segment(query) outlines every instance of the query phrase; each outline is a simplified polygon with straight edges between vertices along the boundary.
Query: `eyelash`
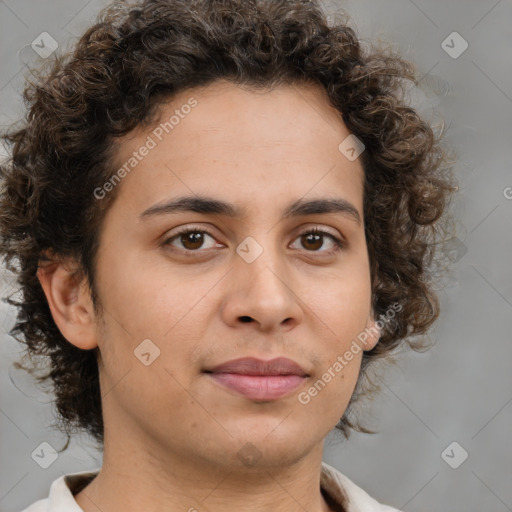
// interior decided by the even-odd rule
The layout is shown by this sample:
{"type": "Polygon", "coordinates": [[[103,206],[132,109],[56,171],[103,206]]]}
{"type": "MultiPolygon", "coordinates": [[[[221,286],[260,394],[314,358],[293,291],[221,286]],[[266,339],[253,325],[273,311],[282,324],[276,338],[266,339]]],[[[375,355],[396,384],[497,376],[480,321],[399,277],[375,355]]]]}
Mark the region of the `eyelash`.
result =
{"type": "MultiPolygon", "coordinates": [[[[314,227],[303,232],[298,235],[295,240],[306,235],[315,234],[323,235],[331,239],[334,243],[334,248],[328,251],[306,251],[312,253],[319,253],[331,256],[346,248],[345,242],[339,239],[327,231],[314,227]]],[[[165,240],[162,245],[167,247],[173,241],[184,234],[197,233],[202,233],[208,235],[215,240],[215,236],[203,228],[195,227],[185,227],[180,229],[171,237],[165,240]]],[[[181,251],[190,256],[194,253],[202,252],[200,249],[192,250],[177,248],[173,248],[172,251],[181,251]]]]}

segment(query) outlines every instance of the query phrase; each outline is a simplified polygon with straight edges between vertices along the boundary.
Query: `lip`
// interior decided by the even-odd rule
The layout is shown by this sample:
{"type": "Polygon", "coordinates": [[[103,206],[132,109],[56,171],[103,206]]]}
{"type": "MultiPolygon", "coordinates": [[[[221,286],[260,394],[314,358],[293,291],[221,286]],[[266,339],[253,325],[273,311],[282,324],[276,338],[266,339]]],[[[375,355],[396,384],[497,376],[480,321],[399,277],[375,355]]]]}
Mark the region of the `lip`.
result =
{"type": "Polygon", "coordinates": [[[235,391],[248,399],[259,401],[275,400],[287,396],[302,384],[310,376],[296,362],[284,357],[280,357],[267,361],[251,357],[232,360],[224,363],[204,372],[213,380],[224,387],[235,391]]]}
{"type": "Polygon", "coordinates": [[[245,357],[225,362],[205,371],[217,374],[220,373],[234,373],[242,375],[263,376],[296,375],[301,376],[308,376],[305,370],[297,362],[285,357],[278,357],[267,361],[252,357],[245,357]]]}

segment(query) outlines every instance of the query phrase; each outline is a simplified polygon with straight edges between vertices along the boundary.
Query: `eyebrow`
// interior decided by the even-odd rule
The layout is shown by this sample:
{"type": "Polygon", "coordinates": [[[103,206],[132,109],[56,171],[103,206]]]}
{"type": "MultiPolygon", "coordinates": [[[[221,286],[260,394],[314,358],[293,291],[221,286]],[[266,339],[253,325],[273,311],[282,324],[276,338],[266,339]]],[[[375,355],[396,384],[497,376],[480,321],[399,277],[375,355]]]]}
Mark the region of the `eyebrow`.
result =
{"type": "MultiPolygon", "coordinates": [[[[150,207],[139,215],[140,220],[144,220],[159,215],[166,215],[181,212],[193,212],[203,214],[214,214],[221,215],[233,218],[243,218],[246,214],[245,208],[240,208],[233,204],[212,198],[200,196],[183,196],[164,203],[159,203],[150,207]]],[[[361,225],[361,217],[356,207],[346,200],[341,198],[320,198],[318,199],[306,200],[300,199],[289,205],[284,211],[282,215],[282,220],[292,217],[320,214],[336,213],[341,214],[361,225]]]]}

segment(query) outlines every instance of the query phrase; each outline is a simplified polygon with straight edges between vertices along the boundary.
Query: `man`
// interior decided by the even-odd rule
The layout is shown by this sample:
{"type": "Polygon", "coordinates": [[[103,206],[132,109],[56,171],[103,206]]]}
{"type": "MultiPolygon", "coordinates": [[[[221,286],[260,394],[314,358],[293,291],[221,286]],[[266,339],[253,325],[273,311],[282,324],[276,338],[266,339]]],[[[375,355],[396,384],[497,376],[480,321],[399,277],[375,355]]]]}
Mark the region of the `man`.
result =
{"type": "Polygon", "coordinates": [[[1,169],[5,183],[0,202],[0,230],[6,263],[16,258],[23,262],[19,280],[25,292],[16,329],[31,353],[49,353],[58,411],[69,429],[76,425],[90,433],[104,450],[102,468],[61,477],[52,484],[49,497],[30,506],[27,511],[209,510],[214,511],[391,511],[321,459],[324,439],[334,427],[347,435],[350,427],[366,431],[347,414],[363,389],[370,362],[385,355],[411,335],[426,332],[438,315],[438,303],[427,276],[430,251],[453,184],[431,128],[397,97],[398,79],[414,79],[410,64],[380,52],[364,55],[352,30],[346,26],[331,27],[314,1],[145,1],[130,5],[116,1],[81,39],[72,55],[55,63],[52,70],[27,91],[30,123],[6,137],[12,145],[12,160],[1,169]]]}

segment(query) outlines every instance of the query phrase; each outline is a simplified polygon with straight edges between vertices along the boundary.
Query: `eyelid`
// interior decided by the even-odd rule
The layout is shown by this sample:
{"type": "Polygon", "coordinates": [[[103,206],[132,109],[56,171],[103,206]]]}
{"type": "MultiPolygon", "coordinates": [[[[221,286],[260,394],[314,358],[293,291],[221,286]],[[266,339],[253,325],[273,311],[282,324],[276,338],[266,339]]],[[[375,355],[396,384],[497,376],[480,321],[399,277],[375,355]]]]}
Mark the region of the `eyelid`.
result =
{"type": "Polygon", "coordinates": [[[310,223],[305,225],[301,225],[297,230],[298,236],[304,233],[307,233],[311,231],[318,231],[316,232],[327,234],[331,236],[336,239],[341,239],[340,241],[346,243],[346,240],[342,233],[337,230],[338,229],[328,227],[317,223],[310,223]]]}
{"type": "MultiPolygon", "coordinates": [[[[177,238],[181,235],[191,232],[197,232],[204,233],[211,237],[216,243],[220,243],[217,240],[218,237],[211,232],[209,228],[202,227],[197,225],[185,225],[177,228],[170,236],[166,235],[162,244],[164,246],[170,245],[170,242],[177,238]]],[[[177,248],[172,248],[175,250],[184,252],[188,253],[201,252],[205,252],[205,250],[199,249],[195,251],[177,248]]]]}

